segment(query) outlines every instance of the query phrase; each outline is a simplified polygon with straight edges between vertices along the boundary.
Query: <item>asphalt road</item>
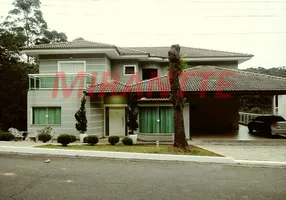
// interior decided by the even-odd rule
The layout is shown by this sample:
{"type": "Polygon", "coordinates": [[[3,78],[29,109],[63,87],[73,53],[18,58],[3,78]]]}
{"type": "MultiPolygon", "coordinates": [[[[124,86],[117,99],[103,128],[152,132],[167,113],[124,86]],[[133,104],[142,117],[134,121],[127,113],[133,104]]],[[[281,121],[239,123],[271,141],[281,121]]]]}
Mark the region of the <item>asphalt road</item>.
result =
{"type": "Polygon", "coordinates": [[[6,155],[0,154],[0,200],[14,200],[18,199],[27,200],[79,200],[84,199],[97,200],[107,200],[112,199],[121,200],[135,200],[140,199],[153,200],[181,200],[185,199],[192,200],[203,200],[216,199],[220,200],[231,199],[250,199],[259,200],[286,199],[286,168],[269,168],[242,166],[236,166],[212,164],[181,163],[169,162],[134,161],[82,158],[66,158],[52,157],[50,164],[44,163],[46,156],[24,156],[6,155]]]}

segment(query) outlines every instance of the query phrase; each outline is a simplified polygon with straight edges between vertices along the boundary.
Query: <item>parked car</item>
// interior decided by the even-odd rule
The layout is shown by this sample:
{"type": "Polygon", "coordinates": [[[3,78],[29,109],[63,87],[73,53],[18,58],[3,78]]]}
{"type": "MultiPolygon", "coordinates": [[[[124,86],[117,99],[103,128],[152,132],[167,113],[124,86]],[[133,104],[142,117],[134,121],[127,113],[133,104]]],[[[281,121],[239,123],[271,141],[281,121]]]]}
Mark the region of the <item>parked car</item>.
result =
{"type": "Polygon", "coordinates": [[[274,115],[262,115],[264,116],[259,116],[251,120],[248,124],[248,128],[250,133],[253,133],[254,131],[267,137],[271,137],[274,135],[286,135],[286,121],[282,116],[274,115]]]}

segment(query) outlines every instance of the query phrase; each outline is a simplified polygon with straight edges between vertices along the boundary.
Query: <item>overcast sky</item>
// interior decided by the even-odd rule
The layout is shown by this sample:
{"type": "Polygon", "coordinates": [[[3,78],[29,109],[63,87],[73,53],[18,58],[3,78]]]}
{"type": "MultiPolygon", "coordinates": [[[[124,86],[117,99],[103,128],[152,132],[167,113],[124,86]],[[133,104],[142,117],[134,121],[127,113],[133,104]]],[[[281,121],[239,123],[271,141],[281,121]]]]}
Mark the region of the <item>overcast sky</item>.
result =
{"type": "MultiPolygon", "coordinates": [[[[144,0],[41,0],[44,17],[47,22],[50,29],[65,32],[70,40],[80,37],[89,40],[113,44],[120,46],[169,46],[173,44],[178,44],[184,46],[248,53],[255,55],[252,59],[240,65],[240,69],[260,66],[266,68],[286,66],[286,0],[275,1],[259,0],[144,0]]],[[[5,16],[12,7],[11,2],[14,0],[0,0],[0,15],[5,16]]]]}

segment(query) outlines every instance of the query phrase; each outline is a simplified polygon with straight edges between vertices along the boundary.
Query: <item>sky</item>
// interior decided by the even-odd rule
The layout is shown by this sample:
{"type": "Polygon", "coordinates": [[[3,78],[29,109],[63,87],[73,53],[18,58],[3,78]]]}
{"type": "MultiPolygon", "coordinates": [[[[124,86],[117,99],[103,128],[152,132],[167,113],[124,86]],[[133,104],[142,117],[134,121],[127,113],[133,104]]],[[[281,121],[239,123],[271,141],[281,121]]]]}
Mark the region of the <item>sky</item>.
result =
{"type": "MultiPolygon", "coordinates": [[[[198,48],[203,48],[253,54],[253,59],[239,65],[239,69],[243,69],[251,67],[262,67],[266,68],[286,66],[286,0],[277,1],[273,0],[192,0],[89,0],[41,0],[42,4],[41,8],[50,29],[66,33],[70,41],[78,37],[82,37],[87,40],[113,44],[119,46],[170,46],[173,44],[198,48]]],[[[12,0],[0,0],[0,16],[6,16],[12,8],[12,0]]]]}

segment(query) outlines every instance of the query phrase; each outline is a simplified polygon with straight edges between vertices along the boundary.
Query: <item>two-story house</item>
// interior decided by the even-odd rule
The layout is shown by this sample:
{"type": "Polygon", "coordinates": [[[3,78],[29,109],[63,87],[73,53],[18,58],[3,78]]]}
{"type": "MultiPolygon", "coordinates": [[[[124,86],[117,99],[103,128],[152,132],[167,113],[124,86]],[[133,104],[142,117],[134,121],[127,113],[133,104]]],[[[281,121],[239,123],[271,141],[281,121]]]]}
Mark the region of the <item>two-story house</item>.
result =
{"type": "MultiPolygon", "coordinates": [[[[58,134],[65,133],[78,135],[75,125],[76,121],[74,115],[79,108],[83,90],[90,95],[86,104],[88,125],[86,134],[95,134],[100,137],[114,135],[123,136],[128,134],[126,123],[126,108],[128,104],[127,96],[121,94],[132,93],[136,94],[139,113],[139,126],[138,133],[139,139],[148,140],[167,140],[172,139],[174,130],[173,111],[172,106],[167,100],[170,89],[168,82],[168,52],[171,47],[118,47],[114,45],[88,41],[80,38],[70,42],[39,45],[24,48],[22,52],[39,59],[39,74],[29,74],[28,109],[28,131],[35,131],[45,126],[52,126],[58,134]]],[[[239,95],[260,93],[267,94],[285,94],[286,79],[277,78],[259,74],[244,72],[237,70],[239,64],[251,59],[252,55],[246,54],[185,47],[181,47],[181,52],[191,67],[184,73],[186,78],[180,78],[186,101],[184,108],[185,131],[188,139],[192,132],[221,131],[229,131],[237,129],[239,120],[238,111],[238,101],[239,95]],[[216,95],[217,91],[230,93],[230,96],[221,97],[216,95]]]]}

